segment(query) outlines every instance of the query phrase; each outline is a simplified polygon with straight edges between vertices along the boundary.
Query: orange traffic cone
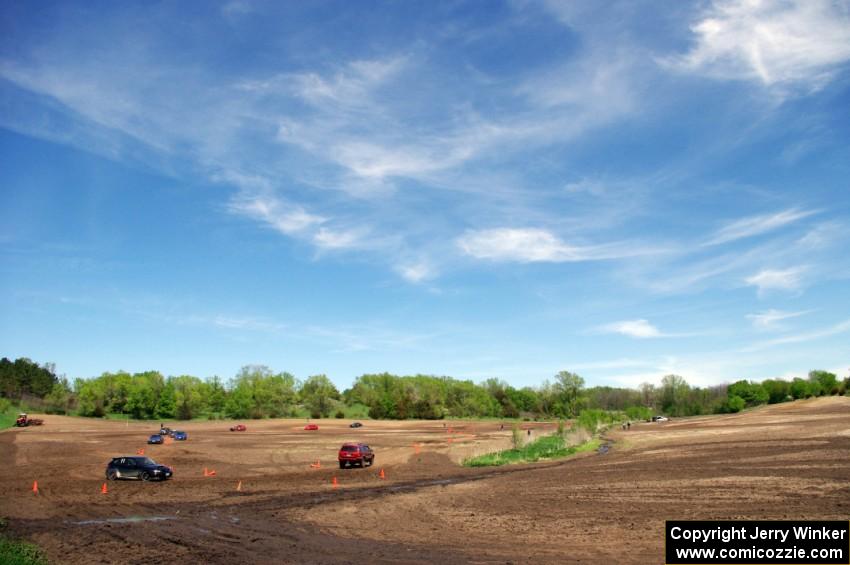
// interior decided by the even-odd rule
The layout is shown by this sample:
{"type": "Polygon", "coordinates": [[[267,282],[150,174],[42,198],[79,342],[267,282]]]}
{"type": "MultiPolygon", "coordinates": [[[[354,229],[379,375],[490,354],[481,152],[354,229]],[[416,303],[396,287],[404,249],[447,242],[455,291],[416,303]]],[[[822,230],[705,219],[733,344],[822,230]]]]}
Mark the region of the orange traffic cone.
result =
{"type": "Polygon", "coordinates": [[[141,448],[137,450],[137,455],[144,455],[144,448],[141,448]]]}
{"type": "Polygon", "coordinates": [[[379,476],[380,479],[385,479],[386,477],[383,467],[380,471],[379,476]]]}
{"type": "Polygon", "coordinates": [[[338,481],[336,476],[335,475],[332,479],[332,488],[335,489],[336,489],[338,485],[338,481]]]}
{"type": "Polygon", "coordinates": [[[207,476],[213,477],[211,476],[216,476],[216,471],[214,470],[210,470],[207,476]]]}
{"type": "Polygon", "coordinates": [[[310,467],[316,469],[320,469],[321,467],[320,460],[317,460],[316,463],[312,463],[311,462],[310,467]]]}
{"type": "Polygon", "coordinates": [[[420,454],[420,445],[418,444],[414,444],[415,453],[418,454],[420,454]]]}
{"type": "Polygon", "coordinates": [[[103,483],[101,489],[101,494],[107,494],[108,492],[107,484],[105,483],[103,483]]]}
{"type": "Polygon", "coordinates": [[[38,485],[37,481],[34,481],[33,484],[32,490],[34,494],[38,494],[39,490],[38,489],[38,485]]]}
{"type": "Polygon", "coordinates": [[[238,481],[236,488],[236,491],[241,492],[242,490],[242,480],[238,481]]]}

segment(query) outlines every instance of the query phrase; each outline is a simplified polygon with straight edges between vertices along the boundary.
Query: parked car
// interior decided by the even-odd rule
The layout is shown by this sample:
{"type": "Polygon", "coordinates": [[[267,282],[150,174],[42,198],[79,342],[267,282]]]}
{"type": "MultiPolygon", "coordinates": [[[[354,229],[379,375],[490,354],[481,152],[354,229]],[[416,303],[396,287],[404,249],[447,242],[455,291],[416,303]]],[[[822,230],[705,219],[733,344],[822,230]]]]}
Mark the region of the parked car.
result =
{"type": "Polygon", "coordinates": [[[153,434],[148,438],[147,443],[150,444],[160,444],[164,443],[164,440],[162,435],[158,434],[153,434]]]}
{"type": "Polygon", "coordinates": [[[367,445],[362,443],[344,443],[340,449],[338,455],[339,465],[341,469],[351,465],[357,464],[363,467],[369,466],[373,464],[375,455],[371,448],[367,445]]]}
{"type": "Polygon", "coordinates": [[[149,457],[141,456],[125,456],[113,458],[108,464],[106,470],[106,478],[109,480],[126,479],[149,480],[165,480],[172,477],[173,473],[171,468],[157,463],[149,457]]]}
{"type": "Polygon", "coordinates": [[[187,433],[183,431],[174,430],[171,432],[171,436],[174,440],[179,441],[184,441],[188,439],[187,434],[187,433]]]}
{"type": "Polygon", "coordinates": [[[349,425],[350,428],[358,428],[363,426],[364,425],[360,422],[354,422],[349,425]]]}
{"type": "Polygon", "coordinates": [[[230,427],[230,431],[232,432],[236,431],[241,432],[247,431],[247,427],[243,424],[237,424],[237,425],[230,427]]]}
{"type": "Polygon", "coordinates": [[[652,419],[653,422],[665,422],[669,420],[667,417],[658,415],[660,416],[653,416],[652,419]]]}
{"type": "Polygon", "coordinates": [[[315,431],[319,429],[318,425],[313,423],[309,424],[307,424],[304,428],[304,430],[313,431],[315,431]]]}

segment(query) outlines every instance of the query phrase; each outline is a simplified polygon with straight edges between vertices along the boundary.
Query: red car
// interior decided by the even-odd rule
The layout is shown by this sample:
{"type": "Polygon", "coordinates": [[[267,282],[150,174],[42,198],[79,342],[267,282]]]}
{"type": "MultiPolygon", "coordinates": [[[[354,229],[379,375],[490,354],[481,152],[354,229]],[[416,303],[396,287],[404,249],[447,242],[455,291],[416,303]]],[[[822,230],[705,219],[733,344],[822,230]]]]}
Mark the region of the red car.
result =
{"type": "Polygon", "coordinates": [[[346,467],[346,465],[352,465],[357,464],[364,467],[373,465],[375,454],[368,445],[360,443],[345,443],[340,449],[338,456],[339,465],[341,469],[346,467]]]}
{"type": "Polygon", "coordinates": [[[230,427],[230,431],[234,431],[243,432],[247,430],[247,427],[243,424],[237,424],[237,425],[230,427]]]}
{"type": "Polygon", "coordinates": [[[309,424],[307,424],[304,428],[304,430],[315,431],[319,429],[318,425],[313,423],[309,424]]]}

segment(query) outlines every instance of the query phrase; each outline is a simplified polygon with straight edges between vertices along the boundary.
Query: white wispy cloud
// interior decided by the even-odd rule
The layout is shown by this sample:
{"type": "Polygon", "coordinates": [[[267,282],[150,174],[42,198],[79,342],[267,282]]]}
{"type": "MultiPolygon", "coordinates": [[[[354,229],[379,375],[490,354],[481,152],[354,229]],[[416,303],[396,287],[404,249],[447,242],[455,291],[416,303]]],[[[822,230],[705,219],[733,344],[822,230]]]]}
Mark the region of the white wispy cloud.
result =
{"type": "Polygon", "coordinates": [[[645,319],[638,319],[634,320],[626,320],[609,323],[599,327],[598,331],[606,333],[615,333],[630,337],[641,339],[664,337],[663,333],[645,319]]]}
{"type": "Polygon", "coordinates": [[[760,295],[772,290],[789,291],[797,290],[802,284],[802,277],[806,270],[806,267],[796,267],[783,270],[776,270],[768,269],[762,270],[757,273],[746,278],[745,282],[748,286],[756,286],[760,295]]]}
{"type": "Polygon", "coordinates": [[[722,227],[702,245],[708,246],[722,244],[766,233],[815,214],[818,211],[791,209],[772,214],[753,216],[737,220],[722,227]]]}
{"type": "Polygon", "coordinates": [[[691,28],[695,38],[693,47],[686,55],[665,62],[679,69],[722,79],[739,79],[756,81],[767,86],[798,86],[808,91],[816,90],[830,81],[838,67],[850,60],[850,5],[847,1],[817,0],[794,0],[779,2],[763,0],[715,0],[691,28]]]}
{"type": "Polygon", "coordinates": [[[363,231],[353,230],[342,231],[329,229],[325,227],[320,227],[313,237],[313,242],[319,247],[325,249],[344,249],[357,247],[363,243],[364,235],[363,231]]]}
{"type": "Polygon", "coordinates": [[[753,314],[747,314],[745,318],[749,319],[755,328],[765,330],[781,329],[781,321],[801,316],[811,311],[788,312],[774,309],[769,310],[753,314]]]}
{"type": "Polygon", "coordinates": [[[291,235],[301,232],[326,221],[323,217],[309,213],[299,205],[290,203],[280,197],[266,196],[253,196],[239,195],[228,204],[228,208],[231,212],[249,217],[262,222],[267,226],[285,235],[291,235]]]}
{"type": "Polygon", "coordinates": [[[413,283],[419,283],[434,278],[437,273],[433,266],[429,263],[425,261],[417,261],[419,262],[407,263],[396,266],[396,271],[406,280],[413,283]]]}
{"type": "Polygon", "coordinates": [[[495,261],[534,262],[572,262],[601,260],[621,258],[657,252],[657,249],[630,247],[620,244],[610,244],[595,246],[576,246],[568,244],[548,230],[537,228],[494,228],[479,230],[469,230],[456,240],[456,244],[463,253],[475,258],[495,261]]]}
{"type": "Polygon", "coordinates": [[[819,340],[850,331],[850,318],[825,329],[791,335],[755,343],[741,350],[747,352],[757,351],[778,346],[819,340]]]}

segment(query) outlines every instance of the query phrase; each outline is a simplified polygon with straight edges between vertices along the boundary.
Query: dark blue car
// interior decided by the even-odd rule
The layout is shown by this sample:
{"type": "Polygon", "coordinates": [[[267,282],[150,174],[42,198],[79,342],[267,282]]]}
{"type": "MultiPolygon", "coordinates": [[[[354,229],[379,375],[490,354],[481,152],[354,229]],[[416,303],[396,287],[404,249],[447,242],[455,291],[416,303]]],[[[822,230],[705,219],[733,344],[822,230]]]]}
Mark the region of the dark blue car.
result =
{"type": "Polygon", "coordinates": [[[158,434],[154,434],[149,437],[147,443],[150,444],[162,444],[164,441],[163,436],[162,436],[158,434]]]}
{"type": "Polygon", "coordinates": [[[174,430],[171,434],[171,437],[175,440],[179,441],[183,441],[187,440],[187,436],[186,432],[174,430]]]}
{"type": "Polygon", "coordinates": [[[105,472],[107,480],[128,479],[139,479],[144,481],[155,480],[165,480],[171,478],[173,474],[173,470],[169,467],[158,464],[150,458],[141,456],[126,456],[113,458],[108,464],[105,472]]]}

